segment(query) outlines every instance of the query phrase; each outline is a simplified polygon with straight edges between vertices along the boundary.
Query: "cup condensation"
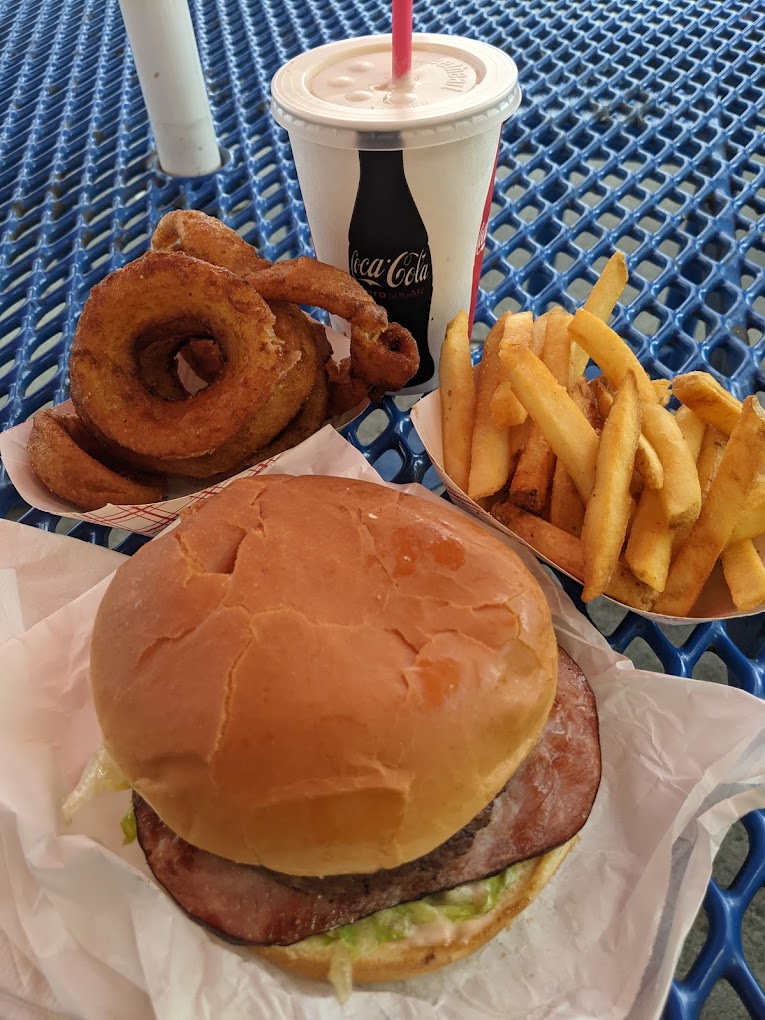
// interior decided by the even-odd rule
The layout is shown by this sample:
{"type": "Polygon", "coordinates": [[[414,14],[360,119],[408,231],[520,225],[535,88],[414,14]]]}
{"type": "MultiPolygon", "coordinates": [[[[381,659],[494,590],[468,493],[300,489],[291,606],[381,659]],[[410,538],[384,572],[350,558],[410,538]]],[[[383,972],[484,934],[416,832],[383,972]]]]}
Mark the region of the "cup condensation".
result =
{"type": "Polygon", "coordinates": [[[388,309],[390,318],[410,328],[420,343],[421,371],[403,392],[424,392],[437,386],[438,355],[448,322],[461,309],[469,309],[472,320],[489,215],[502,124],[520,105],[517,69],[511,58],[494,46],[449,36],[417,34],[413,37],[413,87],[388,87],[391,36],[371,36],[325,45],[287,62],[272,81],[272,112],[277,122],[287,129],[317,258],[350,272],[388,309]]]}

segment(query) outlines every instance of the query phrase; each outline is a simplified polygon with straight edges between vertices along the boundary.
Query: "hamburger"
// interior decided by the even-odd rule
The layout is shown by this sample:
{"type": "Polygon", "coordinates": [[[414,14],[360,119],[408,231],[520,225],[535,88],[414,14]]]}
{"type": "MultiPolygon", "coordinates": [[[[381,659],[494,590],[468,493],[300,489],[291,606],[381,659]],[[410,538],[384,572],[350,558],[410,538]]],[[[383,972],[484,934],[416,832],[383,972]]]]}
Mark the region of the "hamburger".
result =
{"type": "Polygon", "coordinates": [[[351,983],[401,979],[435,969],[473,952],[512,921],[554,874],[590,813],[601,775],[595,697],[580,670],[557,645],[547,604],[534,578],[511,550],[458,511],[384,486],[337,478],[270,475],[236,481],[183,517],[177,528],[143,547],[118,570],[96,614],[91,651],[92,691],[107,754],[131,788],[137,835],[152,874],[188,916],[219,936],[303,976],[332,979],[344,995],[351,983]]]}

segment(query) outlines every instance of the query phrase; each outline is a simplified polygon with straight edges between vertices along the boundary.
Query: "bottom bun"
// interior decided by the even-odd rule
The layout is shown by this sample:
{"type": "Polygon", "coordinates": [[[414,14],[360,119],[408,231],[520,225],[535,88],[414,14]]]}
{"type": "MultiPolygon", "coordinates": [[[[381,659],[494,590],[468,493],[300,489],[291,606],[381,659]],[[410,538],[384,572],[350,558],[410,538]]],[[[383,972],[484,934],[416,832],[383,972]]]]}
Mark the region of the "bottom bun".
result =
{"type": "Polygon", "coordinates": [[[360,953],[350,950],[340,941],[314,936],[290,946],[251,946],[250,951],[283,969],[304,977],[331,981],[340,1000],[344,1001],[350,994],[352,983],[373,983],[403,980],[436,970],[476,951],[512,922],[514,918],[532,902],[551,878],[577,840],[576,836],[566,843],[540,856],[521,862],[513,867],[513,880],[503,892],[495,906],[477,918],[466,921],[425,923],[405,937],[388,941],[360,953]]]}

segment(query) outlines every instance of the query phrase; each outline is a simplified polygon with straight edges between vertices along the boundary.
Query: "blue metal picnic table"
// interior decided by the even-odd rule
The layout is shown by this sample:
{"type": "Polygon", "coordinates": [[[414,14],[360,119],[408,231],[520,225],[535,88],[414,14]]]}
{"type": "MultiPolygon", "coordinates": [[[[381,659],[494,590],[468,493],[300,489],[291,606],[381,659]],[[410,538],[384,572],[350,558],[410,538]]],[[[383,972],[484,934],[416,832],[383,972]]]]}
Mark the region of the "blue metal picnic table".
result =
{"type": "MultiPolygon", "coordinates": [[[[539,314],[553,304],[576,308],[615,247],[627,254],[631,279],[614,324],[655,377],[704,367],[740,396],[763,389],[765,303],[765,8],[752,0],[634,0],[535,0],[515,6],[494,0],[431,0],[415,5],[415,30],[472,36],[505,49],[518,63],[524,102],[504,129],[477,310],[478,337],[507,309],[527,308],[539,314]]],[[[368,0],[190,0],[192,13],[224,164],[216,174],[195,180],[172,179],[160,171],[117,0],[1,0],[0,5],[0,429],[67,398],[67,357],[77,316],[92,285],[142,252],[159,217],[172,208],[197,208],[226,220],[271,260],[310,252],[310,238],[287,139],[269,116],[269,78],[285,60],[324,41],[389,30],[389,5],[368,0]]],[[[747,960],[741,938],[749,917],[761,918],[765,875],[765,817],[755,812],[743,819],[749,850],[728,888],[712,880],[704,904],[706,932],[700,953],[674,981],[665,1012],[667,1019],[728,1015],[765,1018],[763,960],[747,960]]],[[[666,631],[630,612],[608,624],[611,645],[632,655],[639,645],[658,669],[684,676],[703,676],[710,665],[730,684],[765,697],[765,629],[762,616],[666,631]]],[[[439,483],[409,421],[407,401],[387,398],[346,431],[388,480],[439,483]]],[[[59,520],[25,505],[0,469],[0,515],[104,545],[111,537],[102,527],[59,520]]],[[[119,548],[131,553],[143,540],[131,536],[119,548]]],[[[578,603],[602,627],[605,619],[578,603]]],[[[579,586],[563,581],[576,601],[579,586]]]]}

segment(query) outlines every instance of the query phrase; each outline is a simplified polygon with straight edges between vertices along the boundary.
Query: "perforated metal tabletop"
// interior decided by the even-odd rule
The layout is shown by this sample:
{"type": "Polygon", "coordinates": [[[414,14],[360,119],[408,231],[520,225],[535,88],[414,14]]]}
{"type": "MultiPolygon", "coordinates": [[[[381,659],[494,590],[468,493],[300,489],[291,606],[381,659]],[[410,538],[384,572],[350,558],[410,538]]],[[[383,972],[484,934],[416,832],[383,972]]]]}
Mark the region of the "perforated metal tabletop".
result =
{"type": "MultiPolygon", "coordinates": [[[[739,396],[765,389],[765,7],[755,0],[531,0],[517,6],[495,0],[417,0],[416,30],[469,35],[506,49],[519,65],[524,101],[504,131],[477,312],[479,339],[503,311],[527,308],[539,314],[555,303],[574,310],[615,247],[626,252],[632,277],[614,324],[652,373],[660,377],[703,366],[714,373],[739,396]]],[[[282,61],[324,41],[389,30],[389,3],[370,0],[190,0],[224,166],[211,177],[183,182],[160,172],[117,0],[0,0],[0,427],[6,428],[67,397],[67,353],[80,309],[92,285],[145,250],[153,225],[171,208],[197,208],[222,218],[272,259],[310,252],[310,240],[287,140],[268,114],[268,81],[282,61]]],[[[693,945],[703,944],[697,959],[687,953],[666,1005],[666,1018],[765,1017],[765,817],[752,813],[734,830],[735,855],[711,883],[693,945]],[[762,955],[754,959],[742,946],[759,945],[762,955]]],[[[765,618],[664,630],[630,613],[616,620],[595,603],[587,610],[617,649],[673,674],[715,678],[765,697],[765,618]]],[[[407,417],[408,401],[386,399],[346,433],[387,478],[438,484],[407,417]]],[[[142,541],[29,510],[0,471],[0,514],[131,553],[142,541]]]]}

